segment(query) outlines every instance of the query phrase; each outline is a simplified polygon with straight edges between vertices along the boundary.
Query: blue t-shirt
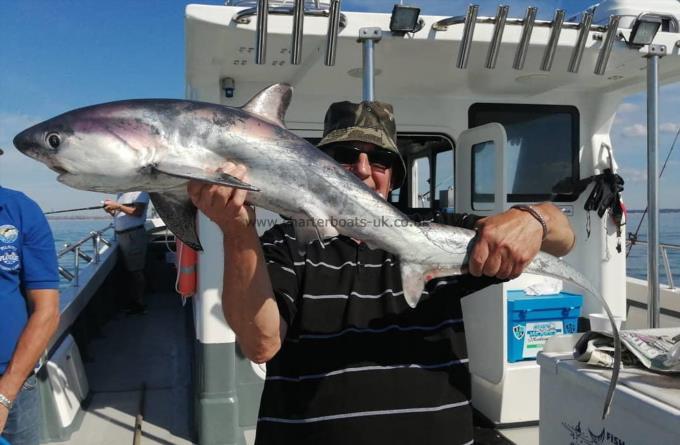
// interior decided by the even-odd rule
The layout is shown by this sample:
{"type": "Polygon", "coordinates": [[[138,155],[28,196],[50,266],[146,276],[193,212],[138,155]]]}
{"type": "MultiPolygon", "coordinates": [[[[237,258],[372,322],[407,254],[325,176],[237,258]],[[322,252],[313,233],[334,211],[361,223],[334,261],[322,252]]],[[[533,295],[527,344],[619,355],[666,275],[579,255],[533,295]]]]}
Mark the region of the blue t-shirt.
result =
{"type": "Polygon", "coordinates": [[[0,187],[0,375],[4,372],[13,354],[19,338],[27,323],[28,317],[27,302],[21,289],[58,289],[59,282],[57,258],[52,233],[43,212],[35,202],[20,192],[0,187]]]}

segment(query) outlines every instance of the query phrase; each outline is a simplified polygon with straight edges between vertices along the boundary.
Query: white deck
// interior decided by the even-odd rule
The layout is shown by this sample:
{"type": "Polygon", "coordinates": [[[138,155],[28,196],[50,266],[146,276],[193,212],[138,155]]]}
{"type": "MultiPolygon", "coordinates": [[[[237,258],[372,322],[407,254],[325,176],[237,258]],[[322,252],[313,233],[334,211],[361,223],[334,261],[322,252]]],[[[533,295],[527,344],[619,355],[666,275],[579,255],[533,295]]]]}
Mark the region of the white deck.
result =
{"type": "Polygon", "coordinates": [[[73,445],[116,445],[132,443],[136,416],[139,412],[142,384],[146,383],[146,394],[145,413],[142,428],[142,444],[184,445],[191,444],[191,426],[194,422],[191,407],[191,344],[187,341],[186,320],[177,295],[169,293],[147,294],[148,313],[144,315],[118,316],[103,327],[102,337],[89,344],[87,354],[83,356],[91,390],[89,403],[85,407],[85,413],[80,427],[66,443],[73,445]]]}

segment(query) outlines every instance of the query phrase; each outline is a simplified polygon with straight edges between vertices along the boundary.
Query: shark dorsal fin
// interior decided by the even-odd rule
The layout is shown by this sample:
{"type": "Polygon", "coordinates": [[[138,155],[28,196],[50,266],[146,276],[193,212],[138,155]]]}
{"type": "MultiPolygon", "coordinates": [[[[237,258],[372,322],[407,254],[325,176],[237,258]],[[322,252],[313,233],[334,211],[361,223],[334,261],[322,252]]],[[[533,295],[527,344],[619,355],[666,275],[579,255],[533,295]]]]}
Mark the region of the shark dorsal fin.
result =
{"type": "Polygon", "coordinates": [[[243,110],[255,115],[271,123],[279,126],[285,128],[284,120],[286,112],[291,100],[293,88],[287,84],[279,83],[270,86],[256,94],[249,102],[242,107],[243,110]]]}

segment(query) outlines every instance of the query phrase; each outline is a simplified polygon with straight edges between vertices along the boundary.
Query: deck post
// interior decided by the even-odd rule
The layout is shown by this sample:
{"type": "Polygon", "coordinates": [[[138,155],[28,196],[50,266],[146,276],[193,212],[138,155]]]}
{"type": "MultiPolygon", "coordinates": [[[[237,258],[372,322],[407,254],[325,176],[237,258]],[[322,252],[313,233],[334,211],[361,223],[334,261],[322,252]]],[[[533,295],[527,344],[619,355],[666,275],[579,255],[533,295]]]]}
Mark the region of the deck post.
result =
{"type": "Polygon", "coordinates": [[[369,27],[359,29],[359,37],[358,41],[362,43],[363,47],[363,101],[373,101],[375,96],[374,83],[375,72],[374,63],[375,43],[381,40],[382,36],[382,32],[380,28],[374,27],[369,27]]]}
{"type": "Polygon", "coordinates": [[[665,47],[658,45],[649,45],[646,56],[647,60],[647,197],[649,213],[648,220],[648,248],[647,269],[648,291],[648,324],[650,328],[658,328],[660,324],[660,292],[658,255],[659,251],[659,209],[658,192],[659,188],[658,173],[658,100],[659,94],[658,61],[665,53],[665,47]]]}

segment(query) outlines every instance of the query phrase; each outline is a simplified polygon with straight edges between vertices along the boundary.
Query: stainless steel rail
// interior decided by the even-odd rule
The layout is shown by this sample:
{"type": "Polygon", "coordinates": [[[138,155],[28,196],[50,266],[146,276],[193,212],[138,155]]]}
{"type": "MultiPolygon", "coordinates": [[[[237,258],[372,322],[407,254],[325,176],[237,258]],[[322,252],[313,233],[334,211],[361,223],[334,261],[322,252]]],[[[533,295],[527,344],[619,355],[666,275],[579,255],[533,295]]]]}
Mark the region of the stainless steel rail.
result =
{"type": "Polygon", "coordinates": [[[469,57],[473,38],[475,26],[477,22],[477,17],[479,6],[477,5],[470,5],[468,8],[467,14],[463,22],[465,24],[457,58],[456,66],[460,69],[467,69],[469,57]]]}
{"type": "MultiPolygon", "coordinates": [[[[250,8],[239,11],[232,17],[232,21],[239,24],[249,24],[252,17],[257,15],[257,8],[250,8]]],[[[268,12],[269,15],[294,15],[294,5],[289,6],[269,7],[268,12]]],[[[304,13],[305,16],[320,17],[330,17],[330,9],[311,9],[305,8],[304,13]]],[[[347,20],[345,14],[340,14],[340,21],[339,25],[342,29],[346,26],[347,20]]]]}
{"type": "MultiPolygon", "coordinates": [[[[660,253],[663,260],[665,273],[668,280],[668,285],[670,289],[675,289],[674,281],[671,266],[668,255],[669,252],[676,252],[680,255],[680,245],[675,244],[663,243],[659,243],[659,249],[660,253]]],[[[648,242],[643,240],[629,238],[627,241],[627,245],[641,245],[648,246],[648,242]]],[[[679,263],[677,272],[680,274],[680,265],[679,263]]]]}
{"type": "Polygon", "coordinates": [[[607,26],[607,30],[602,47],[599,52],[594,73],[598,75],[604,75],[613,46],[613,42],[617,38],[617,31],[620,20],[620,16],[611,16],[607,26]]]}
{"type": "Polygon", "coordinates": [[[75,287],[79,285],[80,262],[83,260],[90,264],[98,264],[100,260],[100,256],[102,245],[111,246],[110,241],[103,237],[104,233],[113,229],[113,225],[111,224],[101,230],[90,232],[87,236],[72,244],[66,244],[64,248],[58,252],[57,257],[60,258],[72,252],[74,258],[73,271],[69,270],[62,266],[59,266],[59,274],[75,287]],[[92,256],[83,251],[83,247],[89,243],[91,242],[92,256]]]}
{"type": "Polygon", "coordinates": [[[560,35],[564,25],[565,10],[557,9],[552,22],[551,32],[548,43],[545,50],[541,65],[541,71],[551,71],[555,53],[558,45],[560,35]]]}
{"type": "Polygon", "coordinates": [[[578,73],[589,32],[592,25],[593,15],[591,12],[586,12],[583,16],[580,25],[581,26],[576,46],[573,51],[568,68],[568,71],[572,73],[578,73]]]}
{"type": "Polygon", "coordinates": [[[579,31],[576,44],[573,50],[568,69],[572,73],[578,73],[582,57],[590,32],[602,33],[592,36],[601,39],[604,33],[604,41],[598,55],[595,74],[602,76],[605,72],[614,41],[618,38],[617,34],[620,16],[611,16],[607,26],[592,24],[593,13],[585,13],[580,23],[564,22],[565,10],[556,9],[553,21],[536,20],[537,7],[529,7],[524,18],[507,18],[509,7],[505,5],[499,6],[496,17],[477,16],[478,6],[473,4],[468,7],[467,16],[456,16],[443,19],[438,21],[431,26],[433,31],[446,31],[450,26],[463,25],[463,32],[456,65],[460,70],[467,67],[475,24],[494,24],[494,34],[489,48],[485,65],[488,69],[494,69],[502,39],[503,29],[507,26],[517,25],[522,27],[522,36],[516,52],[513,64],[514,69],[519,70],[523,68],[526,55],[534,27],[541,27],[550,29],[550,37],[543,56],[540,70],[550,72],[562,29],[571,29],[579,31]]]}
{"type": "MultiPolygon", "coordinates": [[[[437,31],[447,31],[449,26],[464,24],[466,21],[466,16],[455,16],[449,18],[443,19],[437,22],[432,25],[432,30],[437,31]]],[[[496,17],[477,16],[476,23],[483,24],[496,24],[496,17]]],[[[532,23],[534,27],[539,27],[550,28],[554,25],[552,20],[536,20],[532,23]]],[[[522,18],[506,18],[506,25],[524,25],[526,20],[522,18]]],[[[562,26],[563,29],[571,29],[580,30],[581,23],[569,22],[564,22],[562,26]]],[[[606,25],[590,25],[590,31],[599,32],[604,32],[608,30],[606,25]]]]}
{"type": "Polygon", "coordinates": [[[340,29],[345,28],[347,20],[345,15],[340,12],[340,0],[332,0],[328,9],[322,8],[317,2],[313,8],[306,8],[303,0],[296,0],[294,4],[290,6],[269,7],[269,0],[258,0],[256,7],[241,10],[232,17],[232,21],[238,24],[249,24],[252,16],[256,16],[256,39],[255,64],[262,65],[266,63],[266,48],[268,32],[268,15],[293,15],[293,23],[291,49],[291,64],[300,65],[304,33],[304,16],[329,17],[329,22],[327,35],[325,66],[333,66],[335,62],[337,43],[337,37],[340,29]]]}
{"type": "MultiPolygon", "coordinates": [[[[528,7],[525,17],[522,23],[523,28],[519,46],[518,47],[513,64],[513,68],[517,70],[523,70],[527,52],[534,26],[538,9],[535,7],[528,7]]],[[[506,22],[507,24],[507,17],[506,22]]]]}
{"type": "Polygon", "coordinates": [[[268,0],[258,0],[256,11],[257,16],[256,31],[255,58],[255,64],[262,65],[266,63],[267,34],[269,5],[268,0]]]}

